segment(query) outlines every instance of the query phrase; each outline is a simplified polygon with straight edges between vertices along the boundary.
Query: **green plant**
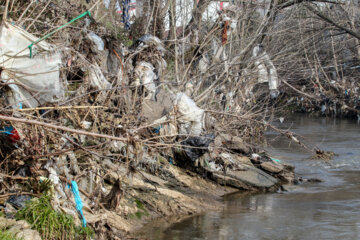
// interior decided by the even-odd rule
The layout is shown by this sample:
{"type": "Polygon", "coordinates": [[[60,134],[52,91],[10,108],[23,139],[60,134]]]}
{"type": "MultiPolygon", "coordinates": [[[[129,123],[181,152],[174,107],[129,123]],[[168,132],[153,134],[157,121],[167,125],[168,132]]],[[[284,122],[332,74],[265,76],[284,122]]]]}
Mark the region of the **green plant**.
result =
{"type": "Polygon", "coordinates": [[[136,207],[138,208],[137,212],[134,212],[136,213],[132,215],[132,217],[136,217],[136,218],[140,219],[144,216],[148,216],[149,214],[147,210],[141,201],[137,199],[135,199],[136,207]]]}
{"type": "Polygon", "coordinates": [[[49,193],[50,192],[53,185],[51,180],[49,179],[45,179],[41,181],[40,181],[35,178],[31,178],[28,182],[25,183],[25,185],[28,190],[28,191],[32,191],[37,194],[45,193],[49,193]]]}
{"type": "Polygon", "coordinates": [[[90,239],[94,233],[93,230],[87,227],[79,227],[75,225],[73,217],[64,213],[58,212],[53,209],[51,205],[51,196],[47,195],[44,195],[39,198],[27,202],[25,207],[17,212],[16,215],[17,220],[25,220],[31,224],[33,228],[37,230],[41,235],[43,239],[55,240],[60,239],[90,239]]]}
{"type": "Polygon", "coordinates": [[[14,235],[4,230],[0,229],[0,239],[3,240],[21,240],[20,238],[16,238],[14,235]]]}

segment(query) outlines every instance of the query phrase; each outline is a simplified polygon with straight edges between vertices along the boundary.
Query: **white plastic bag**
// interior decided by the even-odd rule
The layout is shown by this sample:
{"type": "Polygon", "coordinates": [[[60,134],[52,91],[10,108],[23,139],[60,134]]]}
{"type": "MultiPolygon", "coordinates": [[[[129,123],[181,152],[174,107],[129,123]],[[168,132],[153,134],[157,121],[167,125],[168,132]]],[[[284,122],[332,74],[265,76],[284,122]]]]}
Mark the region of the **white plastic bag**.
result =
{"type": "Polygon", "coordinates": [[[138,77],[140,81],[137,82],[137,84],[143,84],[146,89],[150,92],[149,97],[155,97],[156,87],[155,82],[154,82],[157,78],[156,74],[154,73],[154,69],[153,65],[147,62],[146,62],[143,61],[136,65],[135,72],[136,76],[138,77]]]}
{"type": "Polygon", "coordinates": [[[272,61],[267,53],[260,46],[256,46],[253,50],[253,57],[257,57],[256,58],[255,64],[258,70],[258,83],[263,83],[268,82],[269,84],[269,90],[277,90],[280,84],[280,82],[278,78],[277,71],[272,61]]]}
{"type": "Polygon", "coordinates": [[[90,85],[95,88],[99,90],[102,89],[107,89],[111,88],[111,84],[107,81],[100,68],[97,64],[92,64],[89,69],[89,73],[88,77],[90,85]]]}
{"type": "Polygon", "coordinates": [[[64,84],[60,82],[59,77],[60,72],[61,56],[59,52],[55,52],[55,46],[49,44],[44,41],[40,42],[31,48],[34,56],[30,58],[28,46],[38,38],[18,27],[5,22],[0,28],[0,66],[3,70],[1,73],[1,81],[8,83],[14,83],[9,85],[11,92],[8,92],[7,98],[10,104],[15,108],[24,105],[28,107],[36,107],[47,102],[56,102],[60,100],[64,97],[64,84]]]}
{"type": "Polygon", "coordinates": [[[104,1],[104,5],[106,9],[109,9],[110,5],[110,0],[104,0],[103,3],[104,1]]]}
{"type": "Polygon", "coordinates": [[[180,130],[182,129],[186,129],[186,133],[182,133],[181,130],[179,134],[188,134],[196,136],[200,135],[202,131],[204,115],[204,110],[196,106],[196,103],[189,97],[184,93],[178,93],[175,100],[174,105],[177,111],[177,121],[182,125],[184,125],[184,128],[182,128],[180,125],[180,130]]]}
{"type": "Polygon", "coordinates": [[[93,32],[90,32],[88,35],[91,40],[96,44],[97,48],[99,51],[103,51],[104,49],[104,43],[101,37],[100,37],[93,32]]]}

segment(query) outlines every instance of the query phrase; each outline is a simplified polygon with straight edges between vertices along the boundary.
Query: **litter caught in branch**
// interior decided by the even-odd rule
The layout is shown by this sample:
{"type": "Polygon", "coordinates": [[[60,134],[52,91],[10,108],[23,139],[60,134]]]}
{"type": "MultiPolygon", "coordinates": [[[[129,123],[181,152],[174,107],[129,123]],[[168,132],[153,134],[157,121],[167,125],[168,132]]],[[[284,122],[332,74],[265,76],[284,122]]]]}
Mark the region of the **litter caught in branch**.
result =
{"type": "Polygon", "coordinates": [[[36,107],[46,102],[54,103],[64,98],[64,87],[65,83],[61,82],[59,77],[60,73],[61,56],[56,47],[43,41],[34,46],[35,57],[30,59],[27,52],[22,50],[29,44],[37,39],[36,37],[22,29],[9,23],[1,25],[0,34],[0,64],[3,70],[1,72],[1,81],[9,86],[9,91],[7,91],[7,96],[8,104],[14,108],[18,108],[23,106],[32,107],[36,107]]]}

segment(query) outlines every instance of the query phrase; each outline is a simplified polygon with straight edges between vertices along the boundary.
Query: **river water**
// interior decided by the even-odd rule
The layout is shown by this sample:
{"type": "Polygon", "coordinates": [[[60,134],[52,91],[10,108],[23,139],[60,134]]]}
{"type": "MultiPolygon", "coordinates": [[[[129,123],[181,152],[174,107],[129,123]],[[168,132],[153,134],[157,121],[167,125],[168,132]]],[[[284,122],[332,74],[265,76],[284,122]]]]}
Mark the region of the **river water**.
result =
{"type": "Polygon", "coordinates": [[[291,119],[286,119],[281,125],[278,121],[277,126],[283,129],[289,128],[293,131],[302,135],[301,141],[309,145],[315,144],[321,149],[335,152],[337,156],[332,161],[310,160],[311,154],[298,146],[290,143],[287,139],[274,132],[267,132],[268,143],[266,148],[272,157],[284,160],[296,166],[295,170],[297,175],[307,178],[318,178],[324,181],[320,183],[305,183],[298,185],[287,186],[288,192],[265,194],[235,193],[224,198],[226,206],[222,212],[212,212],[189,218],[166,229],[156,228],[149,232],[147,238],[152,239],[270,239],[317,239],[360,239],[360,125],[357,121],[309,117],[302,115],[296,115],[291,119]]]}

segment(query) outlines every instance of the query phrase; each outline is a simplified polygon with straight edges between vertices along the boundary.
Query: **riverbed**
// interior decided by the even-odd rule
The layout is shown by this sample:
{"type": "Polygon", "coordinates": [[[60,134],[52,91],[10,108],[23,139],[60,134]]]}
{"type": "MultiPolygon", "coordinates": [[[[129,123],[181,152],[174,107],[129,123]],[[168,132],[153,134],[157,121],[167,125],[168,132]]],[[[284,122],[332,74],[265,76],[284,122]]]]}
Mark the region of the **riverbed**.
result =
{"type": "Polygon", "coordinates": [[[306,179],[313,178],[322,179],[321,183],[313,183],[307,182],[297,185],[291,185],[285,186],[286,191],[268,194],[237,193],[224,197],[225,206],[222,212],[211,212],[188,218],[167,228],[155,227],[148,231],[146,238],[151,239],[302,239],[360,239],[360,123],[355,120],[323,118],[318,118],[301,115],[296,115],[291,118],[285,118],[285,122],[275,121],[277,127],[290,130],[303,136],[300,140],[310,147],[316,146],[323,150],[332,151],[337,154],[333,160],[327,161],[310,159],[311,153],[297,145],[275,132],[270,131],[266,133],[267,141],[265,149],[274,157],[295,165],[296,174],[306,179]]]}

